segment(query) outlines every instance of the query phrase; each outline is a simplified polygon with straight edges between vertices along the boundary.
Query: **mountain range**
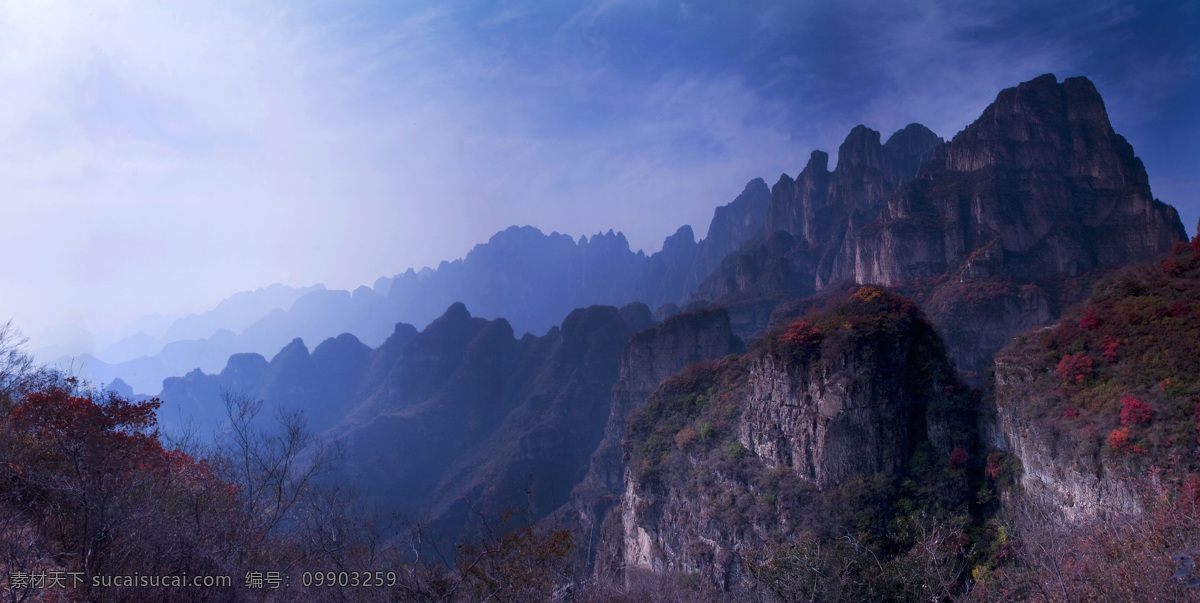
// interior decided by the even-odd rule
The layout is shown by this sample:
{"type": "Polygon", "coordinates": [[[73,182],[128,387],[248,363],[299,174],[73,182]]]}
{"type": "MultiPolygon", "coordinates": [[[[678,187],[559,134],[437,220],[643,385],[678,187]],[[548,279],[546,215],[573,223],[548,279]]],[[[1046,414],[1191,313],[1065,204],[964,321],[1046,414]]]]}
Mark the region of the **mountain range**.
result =
{"type": "Polygon", "coordinates": [[[109,384],[116,379],[147,395],[161,391],[164,379],[198,370],[211,373],[221,371],[230,356],[239,353],[273,354],[297,337],[313,343],[348,332],[371,347],[382,345],[398,322],[426,326],[454,302],[464,302],[477,316],[507,319],[516,333],[544,333],[576,308],[596,304],[623,305],[637,301],[667,315],[685,305],[718,262],[763,228],[770,191],[761,179],[754,179],[732,202],[717,208],[704,238],[697,242],[690,226],[683,226],[665,240],[659,253],[632,252],[624,235],[610,231],[576,239],[557,233],[545,234],[531,226],[507,228],[454,262],[443,262],[435,269],[411,270],[350,292],[316,286],[298,289],[277,285],[231,296],[212,311],[175,320],[153,334],[141,330],[116,341],[99,353],[59,357],[56,365],[81,367],[92,382],[109,384]]]}
{"type": "Polygon", "coordinates": [[[784,174],[769,191],[762,180],[751,181],[733,203],[718,209],[705,239],[697,244],[689,227],[680,228],[656,255],[633,254],[622,236],[611,232],[579,240],[526,227],[504,230],[457,262],[395,276],[353,293],[313,291],[244,330],[239,341],[261,332],[306,334],[358,323],[366,334],[293,338],[269,361],[259,353],[232,354],[218,374],[196,369],[163,383],[164,415],[218,422],[222,391],[236,391],[306,412],[312,428],[346,445],[346,476],[393,511],[429,517],[449,540],[465,536],[472,512],[521,505],[531,516],[582,530],[602,567],[638,566],[655,572],[689,567],[695,560],[656,561],[646,550],[672,551],[661,524],[651,530],[626,497],[646,497],[637,473],[630,483],[630,421],[669,377],[697,361],[712,361],[756,347],[747,360],[758,381],[728,390],[741,406],[713,436],[724,447],[736,442],[769,466],[793,468],[799,483],[818,488],[877,472],[903,476],[906,458],[925,442],[944,457],[956,447],[978,451],[983,444],[970,431],[976,409],[948,424],[926,421],[934,390],[987,384],[993,356],[1022,331],[1049,323],[1088,296],[1091,286],[1122,266],[1154,260],[1188,238],[1174,209],[1152,197],[1144,168],[1125,139],[1113,132],[1099,94],[1087,79],[1044,76],[1001,92],[978,120],[947,142],[916,123],[887,138],[861,125],[853,129],[839,149],[836,170],[818,150],[795,179],[784,174]],[[826,369],[801,375],[778,363],[780,350],[760,346],[803,317],[831,311],[847,290],[869,283],[885,286],[881,300],[898,293],[917,302],[903,317],[906,330],[929,323],[919,340],[941,376],[920,386],[887,375],[915,369],[904,353],[918,343],[902,337],[885,344],[873,368],[856,363],[854,343],[821,360],[826,369]],[[769,407],[807,387],[809,403],[842,408],[865,394],[887,402],[892,390],[906,392],[890,420],[866,414],[839,428],[839,411],[819,410],[815,432],[769,407]],[[926,427],[881,437],[897,449],[866,459],[845,438],[904,415],[926,427]],[[391,319],[401,307],[407,312],[422,329],[391,319]],[[745,413],[764,404],[754,426],[745,413]],[[811,442],[783,455],[798,437],[811,442]],[[623,527],[609,525],[623,511],[623,527]],[[303,340],[322,342],[310,352],[303,340]]]}

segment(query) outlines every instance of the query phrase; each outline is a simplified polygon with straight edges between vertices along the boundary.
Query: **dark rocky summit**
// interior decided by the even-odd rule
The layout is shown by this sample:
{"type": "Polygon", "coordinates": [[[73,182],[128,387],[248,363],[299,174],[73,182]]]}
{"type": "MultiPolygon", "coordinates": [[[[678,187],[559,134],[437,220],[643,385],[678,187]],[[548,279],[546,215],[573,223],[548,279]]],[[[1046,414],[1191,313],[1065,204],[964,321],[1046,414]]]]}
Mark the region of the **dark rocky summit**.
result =
{"type": "Polygon", "coordinates": [[[764,232],[721,265],[701,286],[699,296],[728,305],[742,337],[763,332],[777,303],[840,282],[875,283],[910,289],[928,302],[932,320],[945,331],[953,355],[966,370],[982,368],[991,354],[1023,329],[1045,323],[1080,295],[1061,287],[1061,278],[1084,277],[1130,263],[1150,260],[1187,237],[1175,210],[1152,197],[1144,168],[1125,139],[1113,131],[1100,96],[1086,78],[1070,78],[1059,84],[1051,74],[1003,91],[978,120],[945,144],[920,125],[909,125],[880,146],[879,134],[859,125],[840,146],[837,170],[827,171],[827,155],[817,151],[795,181],[785,176],[774,186],[764,232]]]}
{"type": "Polygon", "coordinates": [[[269,409],[279,408],[304,411],[309,431],[320,433],[342,420],[358,400],[356,395],[372,356],[378,354],[349,334],[325,340],[311,355],[302,339],[296,338],[269,361],[256,352],[231,355],[225,367],[219,374],[209,375],[197,368],[184,376],[165,379],[160,397],[163,401],[162,413],[169,422],[186,424],[189,420],[202,435],[217,430],[227,418],[223,397],[228,394],[240,395],[264,402],[269,409]]]}

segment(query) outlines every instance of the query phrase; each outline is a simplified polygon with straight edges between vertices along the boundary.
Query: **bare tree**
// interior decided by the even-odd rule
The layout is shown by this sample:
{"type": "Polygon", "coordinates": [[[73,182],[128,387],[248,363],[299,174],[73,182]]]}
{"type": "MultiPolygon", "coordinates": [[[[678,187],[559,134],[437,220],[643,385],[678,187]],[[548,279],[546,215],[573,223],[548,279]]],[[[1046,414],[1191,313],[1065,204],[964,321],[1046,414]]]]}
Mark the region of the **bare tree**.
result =
{"type": "Polygon", "coordinates": [[[223,478],[236,486],[242,503],[246,534],[244,555],[267,543],[283,529],[297,527],[299,518],[297,512],[320,477],[332,470],[338,452],[326,446],[320,438],[308,432],[304,415],[299,411],[278,410],[275,417],[275,425],[263,426],[256,421],[262,410],[263,402],[241,394],[223,392],[228,421],[218,436],[212,456],[223,478]]]}

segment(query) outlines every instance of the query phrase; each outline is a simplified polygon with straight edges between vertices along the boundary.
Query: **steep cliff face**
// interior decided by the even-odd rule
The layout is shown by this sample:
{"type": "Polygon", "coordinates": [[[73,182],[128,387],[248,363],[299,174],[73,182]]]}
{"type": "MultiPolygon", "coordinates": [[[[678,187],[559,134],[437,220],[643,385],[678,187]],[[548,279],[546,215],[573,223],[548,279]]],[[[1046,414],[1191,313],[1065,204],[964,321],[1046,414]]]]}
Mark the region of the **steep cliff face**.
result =
{"type": "Polygon", "coordinates": [[[591,457],[586,476],[572,492],[570,503],[564,513],[564,521],[582,528],[591,538],[596,535],[623,486],[624,467],[621,461],[621,442],[627,432],[629,414],[642,406],[651,392],[655,390],[663,380],[692,363],[717,358],[744,351],[743,343],[733,334],[727,313],[722,308],[708,308],[674,315],[656,326],[636,332],[625,345],[620,357],[618,379],[610,389],[611,402],[602,438],[591,457]]]}
{"type": "Polygon", "coordinates": [[[727,305],[742,337],[761,333],[768,323],[763,310],[838,282],[877,283],[901,288],[929,305],[930,318],[948,333],[951,352],[965,370],[980,370],[997,349],[1024,329],[1045,323],[1065,307],[1080,300],[1087,286],[1061,287],[1063,277],[1084,279],[1129,263],[1150,260],[1186,237],[1176,211],[1153,198],[1144,168],[1125,139],[1113,131],[1100,96],[1086,78],[1070,78],[1060,83],[1050,74],[1002,91],[978,120],[946,143],[916,123],[896,133],[882,146],[877,133],[859,125],[840,147],[837,169],[829,173],[826,154],[816,151],[796,180],[783,176],[773,189],[764,232],[719,266],[700,288],[700,296],[727,305]],[[962,306],[988,304],[985,321],[962,306]]]}
{"type": "Polygon", "coordinates": [[[1023,470],[1021,481],[1026,496],[1073,522],[1122,513],[1141,511],[1141,505],[1134,488],[1125,478],[1130,477],[1125,467],[1114,466],[1110,459],[1107,465],[1100,450],[1091,449],[1090,442],[1077,442],[1068,433],[1066,438],[1054,421],[1043,421],[1027,412],[1030,398],[1045,394],[1035,385],[1036,379],[1026,363],[1008,358],[997,359],[995,379],[997,393],[995,418],[989,429],[993,446],[1014,454],[1021,463],[1023,470]]]}
{"type": "MultiPolygon", "coordinates": [[[[835,529],[840,511],[825,513],[849,492],[872,483],[873,496],[887,497],[901,478],[914,479],[913,458],[947,460],[955,449],[968,450],[973,442],[974,401],[957,382],[938,337],[913,303],[878,288],[866,287],[834,309],[794,323],[789,329],[767,338],[746,355],[693,365],[666,381],[652,393],[644,408],[633,413],[623,448],[626,469],[620,510],[609,519],[621,529],[606,528],[605,534],[620,534],[620,547],[600,547],[621,556],[618,560],[599,559],[598,567],[623,566],[636,571],[701,573],[706,579],[726,587],[738,581],[749,553],[792,542],[802,533],[835,529]]],[[[964,497],[967,478],[959,474],[930,497],[964,497]]]]}
{"type": "Polygon", "coordinates": [[[1103,102],[1092,83],[1084,78],[1069,78],[1060,84],[1050,74],[1001,92],[978,120],[937,151],[911,184],[889,200],[876,228],[866,231],[855,253],[855,280],[892,284],[947,271],[971,253],[996,241],[993,269],[1031,281],[1148,260],[1167,251],[1173,242],[1187,239],[1175,210],[1153,199],[1144,167],[1124,138],[1112,131],[1103,102]]]}
{"type": "Polygon", "coordinates": [[[749,390],[745,396],[737,439],[768,467],[785,467],[818,487],[839,483],[852,476],[894,472],[907,460],[909,419],[914,402],[902,385],[906,349],[884,350],[885,359],[877,367],[862,367],[852,358],[832,358],[810,371],[787,370],[782,359],[768,355],[750,363],[747,379],[749,390]]]}
{"type": "Polygon", "coordinates": [[[695,265],[692,270],[689,293],[696,290],[701,282],[714,270],[725,257],[736,251],[744,244],[762,231],[766,221],[771,194],[770,187],[760,178],[756,178],[747,183],[742,193],[729,204],[716,208],[705,238],[700,242],[695,265]]]}
{"type": "Polygon", "coordinates": [[[1098,285],[1087,305],[1068,314],[1057,325],[1028,333],[997,355],[995,363],[995,415],[983,425],[991,444],[1015,455],[1024,467],[1023,483],[1026,494],[1072,521],[1141,510],[1142,480],[1152,466],[1160,483],[1185,483],[1200,465],[1185,451],[1195,447],[1200,383],[1200,302],[1200,242],[1186,246],[1179,243],[1160,265],[1126,270],[1098,285]]]}

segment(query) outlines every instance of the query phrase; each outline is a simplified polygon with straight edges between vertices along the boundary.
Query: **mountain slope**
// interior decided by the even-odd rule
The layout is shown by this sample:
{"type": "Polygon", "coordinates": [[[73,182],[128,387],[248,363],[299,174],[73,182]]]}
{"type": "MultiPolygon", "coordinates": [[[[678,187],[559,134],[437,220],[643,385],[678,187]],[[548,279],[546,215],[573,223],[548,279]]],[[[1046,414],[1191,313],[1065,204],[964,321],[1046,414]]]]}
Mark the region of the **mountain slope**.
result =
{"type": "Polygon", "coordinates": [[[1086,78],[1069,78],[1061,84],[1050,74],[1002,91],[978,120],[944,144],[919,126],[908,126],[880,146],[878,134],[862,127],[855,128],[840,147],[837,170],[828,173],[826,155],[817,151],[796,180],[784,177],[774,186],[765,231],[722,264],[701,286],[699,295],[729,306],[740,335],[760,334],[769,323],[769,312],[782,302],[839,282],[876,283],[899,287],[929,306],[931,319],[946,333],[952,355],[965,370],[982,370],[992,354],[1020,331],[1047,321],[1082,295],[1097,274],[1129,263],[1150,260],[1187,236],[1174,209],[1152,198],[1145,170],[1125,139],[1113,131],[1100,96],[1086,78]]]}

